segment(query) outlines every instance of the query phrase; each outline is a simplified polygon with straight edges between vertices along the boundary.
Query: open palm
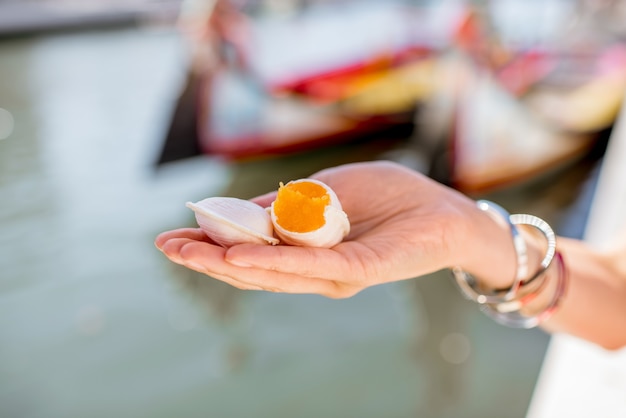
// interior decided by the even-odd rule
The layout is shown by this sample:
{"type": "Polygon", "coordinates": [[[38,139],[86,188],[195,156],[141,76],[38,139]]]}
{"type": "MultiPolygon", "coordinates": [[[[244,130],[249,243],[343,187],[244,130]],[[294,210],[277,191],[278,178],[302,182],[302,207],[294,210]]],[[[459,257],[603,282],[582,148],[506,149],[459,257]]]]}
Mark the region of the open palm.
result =
{"type": "MultiPolygon", "coordinates": [[[[370,162],[345,165],[325,170],[311,176],[327,184],[336,192],[351,223],[351,232],[343,242],[330,249],[305,247],[242,244],[226,249],[214,244],[198,229],[181,229],[162,233],[155,243],[171,260],[240,288],[296,293],[315,293],[335,298],[351,296],[363,289],[377,284],[420,276],[449,266],[452,260],[463,261],[453,257],[468,225],[467,209],[474,204],[462,195],[402,166],[388,162],[370,162]]],[[[252,200],[267,207],[275,199],[272,193],[252,200]]]]}

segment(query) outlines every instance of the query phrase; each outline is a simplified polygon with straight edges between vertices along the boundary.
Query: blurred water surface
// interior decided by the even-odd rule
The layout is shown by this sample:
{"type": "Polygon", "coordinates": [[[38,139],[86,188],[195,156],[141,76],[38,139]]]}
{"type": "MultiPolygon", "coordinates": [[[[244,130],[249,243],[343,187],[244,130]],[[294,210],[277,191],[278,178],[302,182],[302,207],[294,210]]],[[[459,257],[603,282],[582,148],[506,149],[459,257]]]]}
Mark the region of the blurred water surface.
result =
{"type": "Polygon", "coordinates": [[[168,263],[152,244],[159,231],[194,223],[183,202],[226,192],[246,195],[263,192],[281,176],[305,175],[318,168],[347,160],[365,159],[364,148],[345,146],[277,160],[231,165],[209,157],[172,164],[156,173],[151,167],[187,69],[184,48],[172,29],[133,29],[8,40],[0,43],[0,107],[10,112],[15,122],[11,136],[0,141],[0,417],[349,417],[520,417],[526,411],[548,338],[539,331],[509,330],[488,321],[473,305],[463,301],[445,274],[373,288],[347,300],[337,301],[316,297],[243,292],[168,263]]]}

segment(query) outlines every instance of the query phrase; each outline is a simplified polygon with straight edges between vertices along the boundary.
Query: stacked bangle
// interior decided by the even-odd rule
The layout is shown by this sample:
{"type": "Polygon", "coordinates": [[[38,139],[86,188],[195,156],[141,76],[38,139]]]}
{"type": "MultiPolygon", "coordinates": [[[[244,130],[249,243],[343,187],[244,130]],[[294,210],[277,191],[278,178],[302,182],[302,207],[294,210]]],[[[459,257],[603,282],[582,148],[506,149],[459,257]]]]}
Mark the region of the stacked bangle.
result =
{"type": "Polygon", "coordinates": [[[513,284],[509,289],[499,290],[495,290],[489,294],[482,293],[477,281],[470,275],[459,268],[455,267],[452,271],[461,290],[468,298],[480,304],[489,303],[499,303],[511,300],[515,297],[527,274],[527,250],[525,242],[511,218],[508,212],[503,208],[495,203],[484,200],[480,200],[476,203],[478,208],[488,213],[497,217],[496,222],[500,219],[506,223],[511,233],[517,257],[517,265],[516,276],[513,284]]]}
{"type": "Polygon", "coordinates": [[[550,316],[556,309],[565,291],[567,280],[566,269],[562,256],[556,250],[556,237],[550,226],[544,221],[536,216],[525,214],[510,215],[507,211],[492,202],[481,200],[477,202],[478,208],[498,217],[500,221],[505,221],[511,233],[517,257],[517,264],[516,275],[513,285],[507,289],[493,289],[487,292],[481,289],[478,281],[470,274],[457,267],[452,268],[452,273],[460,290],[467,298],[480,304],[482,311],[493,319],[502,324],[513,327],[528,328],[535,327],[550,316]],[[547,242],[547,249],[538,269],[534,274],[527,278],[527,255],[525,243],[517,228],[518,225],[527,225],[533,227],[542,233],[547,242]],[[558,266],[558,279],[553,296],[548,305],[536,313],[526,317],[522,312],[539,294],[543,292],[547,282],[546,272],[556,258],[558,266]]]}

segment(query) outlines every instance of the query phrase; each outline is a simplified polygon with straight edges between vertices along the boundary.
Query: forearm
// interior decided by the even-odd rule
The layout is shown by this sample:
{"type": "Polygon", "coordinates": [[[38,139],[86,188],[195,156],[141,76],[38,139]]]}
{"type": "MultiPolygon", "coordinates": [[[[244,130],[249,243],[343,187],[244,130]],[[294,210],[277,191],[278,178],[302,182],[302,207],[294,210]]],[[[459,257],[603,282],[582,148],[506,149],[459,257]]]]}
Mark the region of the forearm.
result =
{"type": "Polygon", "coordinates": [[[567,292],[561,301],[560,307],[552,317],[541,326],[549,332],[564,332],[593,342],[610,349],[620,348],[626,345],[626,278],[618,267],[619,258],[605,253],[596,252],[583,242],[576,240],[564,238],[559,238],[557,247],[563,256],[569,277],[567,292]]]}

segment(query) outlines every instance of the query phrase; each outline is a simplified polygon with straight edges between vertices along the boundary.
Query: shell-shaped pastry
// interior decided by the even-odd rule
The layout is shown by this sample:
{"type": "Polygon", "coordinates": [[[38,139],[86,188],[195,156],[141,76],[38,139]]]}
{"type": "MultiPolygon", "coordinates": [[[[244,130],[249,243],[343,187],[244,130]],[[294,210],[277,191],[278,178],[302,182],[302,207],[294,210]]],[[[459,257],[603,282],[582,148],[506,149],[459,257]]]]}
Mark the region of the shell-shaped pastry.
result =
{"type": "Polygon", "coordinates": [[[311,179],[302,179],[289,182],[285,186],[281,182],[276,199],[272,204],[270,210],[274,231],[281,241],[292,245],[329,248],[341,242],[350,230],[350,223],[335,192],[327,185],[319,181],[311,179]]]}
{"type": "Polygon", "coordinates": [[[273,226],[269,215],[265,209],[251,201],[230,197],[210,197],[195,203],[187,202],[186,206],[193,210],[198,224],[208,237],[218,244],[227,248],[240,243],[278,244],[279,240],[273,236],[273,226]]]}

